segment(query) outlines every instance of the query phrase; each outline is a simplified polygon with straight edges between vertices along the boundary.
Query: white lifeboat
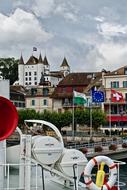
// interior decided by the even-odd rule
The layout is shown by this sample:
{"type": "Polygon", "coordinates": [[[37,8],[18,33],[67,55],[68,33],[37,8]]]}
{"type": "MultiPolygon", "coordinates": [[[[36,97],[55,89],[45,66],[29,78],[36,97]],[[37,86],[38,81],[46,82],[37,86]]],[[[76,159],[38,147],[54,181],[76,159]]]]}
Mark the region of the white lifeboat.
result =
{"type": "Polygon", "coordinates": [[[84,169],[87,163],[88,162],[86,157],[85,156],[81,151],[74,149],[67,149],[65,148],[63,153],[60,159],[58,164],[57,165],[58,168],[61,172],[70,177],[74,177],[74,170],[75,168],[76,176],[80,177],[80,176],[84,169]]]}
{"type": "Polygon", "coordinates": [[[63,147],[59,141],[55,138],[50,136],[36,136],[32,138],[33,143],[32,148],[32,152],[33,156],[36,160],[42,164],[50,165],[55,163],[60,157],[61,156],[63,151],[63,147]]]}

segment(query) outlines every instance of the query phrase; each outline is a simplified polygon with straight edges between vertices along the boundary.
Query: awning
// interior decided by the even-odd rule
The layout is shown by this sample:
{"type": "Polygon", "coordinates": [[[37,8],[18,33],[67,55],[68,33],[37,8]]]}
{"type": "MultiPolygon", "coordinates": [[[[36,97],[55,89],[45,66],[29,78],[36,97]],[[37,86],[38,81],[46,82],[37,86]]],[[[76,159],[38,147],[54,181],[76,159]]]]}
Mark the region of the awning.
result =
{"type": "Polygon", "coordinates": [[[109,122],[111,118],[111,121],[113,122],[126,121],[127,121],[127,115],[122,115],[124,116],[116,115],[118,116],[111,115],[111,117],[108,115],[107,118],[109,122]]]}

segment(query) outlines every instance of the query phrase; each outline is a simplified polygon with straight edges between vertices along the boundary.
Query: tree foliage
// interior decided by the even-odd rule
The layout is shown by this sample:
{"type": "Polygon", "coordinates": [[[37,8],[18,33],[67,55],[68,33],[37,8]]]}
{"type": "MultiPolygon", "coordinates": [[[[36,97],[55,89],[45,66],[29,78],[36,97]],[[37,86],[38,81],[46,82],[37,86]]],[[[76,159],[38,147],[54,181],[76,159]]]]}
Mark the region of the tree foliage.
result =
{"type": "Polygon", "coordinates": [[[9,79],[10,81],[10,85],[12,85],[17,79],[18,81],[18,61],[20,61],[15,59],[15,58],[0,58],[0,71],[1,75],[3,78],[4,79],[9,79]]]}
{"type": "MultiPolygon", "coordinates": [[[[21,125],[23,124],[25,119],[39,119],[47,121],[53,123],[61,132],[61,128],[65,126],[70,126],[68,125],[72,124],[73,116],[72,112],[67,111],[63,113],[51,112],[47,111],[47,110],[41,113],[35,111],[35,110],[26,109],[24,110],[20,110],[18,111],[19,115],[19,125],[21,125]]],[[[80,110],[75,110],[74,115],[75,120],[75,124],[78,124],[90,126],[90,110],[88,109],[82,110],[78,109],[80,110]]],[[[105,113],[100,110],[94,110],[91,112],[92,116],[92,125],[95,130],[97,130],[100,125],[104,125],[106,121],[106,117],[105,113]]]]}
{"type": "Polygon", "coordinates": [[[92,124],[95,130],[97,130],[100,125],[104,125],[106,122],[106,114],[100,110],[93,110],[92,116],[93,120],[92,119],[92,124]]]}

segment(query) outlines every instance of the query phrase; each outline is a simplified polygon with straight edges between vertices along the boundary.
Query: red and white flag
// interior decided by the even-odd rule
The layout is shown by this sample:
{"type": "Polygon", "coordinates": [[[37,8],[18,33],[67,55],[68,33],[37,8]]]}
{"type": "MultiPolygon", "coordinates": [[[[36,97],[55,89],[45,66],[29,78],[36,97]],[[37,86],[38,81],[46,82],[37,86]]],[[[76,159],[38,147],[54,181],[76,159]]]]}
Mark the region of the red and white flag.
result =
{"type": "Polygon", "coordinates": [[[124,99],[123,94],[114,90],[111,90],[111,102],[124,102],[124,99]]]}

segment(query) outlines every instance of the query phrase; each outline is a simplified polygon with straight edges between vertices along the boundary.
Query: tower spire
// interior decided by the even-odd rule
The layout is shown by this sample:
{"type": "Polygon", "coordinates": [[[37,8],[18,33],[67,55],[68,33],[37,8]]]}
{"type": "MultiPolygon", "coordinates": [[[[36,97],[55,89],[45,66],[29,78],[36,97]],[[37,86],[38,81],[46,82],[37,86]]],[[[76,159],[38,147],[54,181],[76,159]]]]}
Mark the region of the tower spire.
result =
{"type": "Polygon", "coordinates": [[[24,62],[23,57],[21,52],[21,56],[19,60],[19,64],[24,64],[24,62]]]}
{"type": "Polygon", "coordinates": [[[39,59],[39,63],[43,63],[42,57],[40,52],[39,59]]]}

